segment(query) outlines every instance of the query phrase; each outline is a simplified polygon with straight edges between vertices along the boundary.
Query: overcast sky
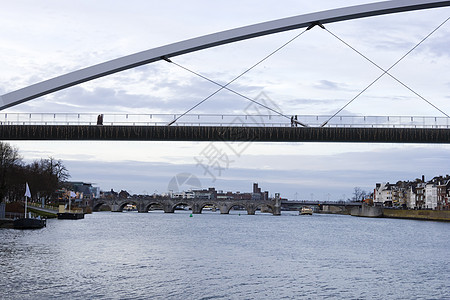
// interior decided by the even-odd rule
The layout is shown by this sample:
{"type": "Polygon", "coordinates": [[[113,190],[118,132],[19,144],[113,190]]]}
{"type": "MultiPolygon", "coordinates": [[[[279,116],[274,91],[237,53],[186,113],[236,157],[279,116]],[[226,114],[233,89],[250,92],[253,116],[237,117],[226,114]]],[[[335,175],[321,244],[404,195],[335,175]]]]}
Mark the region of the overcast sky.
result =
{"type": "MultiPolygon", "coordinates": [[[[355,186],[371,192],[377,182],[412,180],[423,175],[429,178],[450,173],[450,147],[445,145],[393,144],[297,143],[254,143],[243,145],[218,143],[178,142],[22,142],[10,142],[18,148],[26,161],[50,156],[63,160],[74,180],[96,183],[103,190],[127,190],[133,193],[163,193],[170,189],[196,187],[186,178],[198,178],[202,187],[215,186],[218,190],[237,191],[251,191],[252,182],[258,182],[261,188],[291,199],[338,200],[350,198],[355,186]],[[221,153],[221,161],[206,168],[207,153],[221,153]],[[179,186],[168,185],[174,177],[178,179],[179,186]]],[[[284,1],[106,1],[17,0],[4,2],[0,11],[0,95],[43,80],[108,60],[206,34],[271,20],[329,9],[373,2],[360,0],[284,1]]],[[[229,87],[253,99],[261,97],[286,115],[332,115],[381,74],[379,70],[327,32],[317,27],[301,36],[229,87]]],[[[161,61],[85,83],[6,109],[2,113],[31,112],[56,112],[127,113],[131,114],[182,113],[217,89],[214,85],[172,64],[161,61]]],[[[350,44],[385,69],[389,67],[450,16],[450,8],[440,8],[327,24],[327,29],[350,44]]],[[[393,75],[446,113],[450,113],[450,20],[390,71],[393,75]]],[[[213,48],[172,58],[179,64],[224,84],[305,29],[299,29],[213,48]]],[[[404,116],[444,116],[440,112],[386,75],[343,111],[339,115],[404,116]]],[[[222,91],[197,108],[194,113],[240,114],[253,110],[248,101],[229,92],[222,91]]]]}

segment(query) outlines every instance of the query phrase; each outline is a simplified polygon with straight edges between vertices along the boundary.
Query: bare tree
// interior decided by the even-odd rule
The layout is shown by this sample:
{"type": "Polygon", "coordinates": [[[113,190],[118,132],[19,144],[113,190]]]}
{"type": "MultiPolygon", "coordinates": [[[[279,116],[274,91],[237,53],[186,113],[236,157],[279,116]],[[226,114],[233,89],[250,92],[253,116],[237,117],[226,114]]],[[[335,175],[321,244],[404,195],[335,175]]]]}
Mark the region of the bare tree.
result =
{"type": "Polygon", "coordinates": [[[353,192],[353,196],[352,200],[355,201],[362,201],[367,196],[367,192],[363,190],[359,187],[355,187],[353,192]]]}
{"type": "Polygon", "coordinates": [[[64,181],[70,177],[67,169],[63,164],[61,160],[56,160],[50,156],[48,159],[42,159],[34,162],[27,166],[28,168],[28,176],[31,189],[38,193],[40,197],[43,197],[47,200],[49,200],[57,189],[62,187],[64,181]]]}
{"type": "Polygon", "coordinates": [[[0,141],[0,202],[4,201],[5,196],[7,195],[8,189],[7,179],[13,173],[16,166],[22,166],[22,159],[20,156],[17,148],[10,145],[11,144],[5,143],[0,141]]]}

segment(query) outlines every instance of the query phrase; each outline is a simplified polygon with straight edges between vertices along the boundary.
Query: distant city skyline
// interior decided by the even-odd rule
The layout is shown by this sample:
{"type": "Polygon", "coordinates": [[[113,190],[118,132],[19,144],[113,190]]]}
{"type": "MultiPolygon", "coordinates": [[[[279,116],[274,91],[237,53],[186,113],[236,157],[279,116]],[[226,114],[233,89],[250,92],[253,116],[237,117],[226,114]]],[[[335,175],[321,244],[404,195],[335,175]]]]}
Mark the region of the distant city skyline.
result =
{"type": "MultiPolygon", "coordinates": [[[[260,143],[236,144],[197,142],[111,142],[13,141],[27,161],[51,156],[62,160],[72,176],[70,180],[96,183],[102,190],[123,189],[137,193],[167,192],[171,180],[181,174],[191,174],[199,180],[203,189],[214,185],[218,190],[245,191],[251,182],[257,182],[265,190],[282,193],[282,197],[320,200],[350,198],[354,187],[370,190],[377,182],[415,179],[423,174],[426,178],[450,173],[450,145],[318,143],[260,143]],[[215,166],[205,164],[212,161],[212,155],[220,159],[215,166]]],[[[39,4],[29,1],[4,2],[0,17],[2,47],[0,51],[0,94],[107,60],[206,34],[275,19],[340,7],[375,2],[359,0],[306,3],[287,1],[281,7],[277,1],[258,2],[254,1],[218,3],[204,1],[182,2],[131,1],[126,3],[106,1],[66,3],[43,0],[39,4]]],[[[313,28],[284,49],[231,85],[233,89],[253,99],[260,97],[286,114],[308,115],[333,114],[377,77],[381,71],[369,63],[324,30],[313,28]]],[[[7,109],[1,113],[26,112],[158,113],[182,113],[215,91],[217,87],[165,61],[161,61],[83,84],[7,109]]],[[[326,28],[384,68],[388,68],[449,17],[450,8],[439,8],[329,24],[326,28]]],[[[445,112],[450,114],[450,49],[450,22],[447,22],[391,71],[393,75],[445,112]]],[[[214,48],[174,58],[177,63],[224,84],[300,32],[301,29],[214,48]]],[[[392,79],[385,76],[342,111],[340,115],[368,115],[443,116],[438,111],[392,79]]],[[[196,109],[193,113],[224,113],[228,114],[257,113],[257,109],[246,100],[223,90],[196,109]]]]}

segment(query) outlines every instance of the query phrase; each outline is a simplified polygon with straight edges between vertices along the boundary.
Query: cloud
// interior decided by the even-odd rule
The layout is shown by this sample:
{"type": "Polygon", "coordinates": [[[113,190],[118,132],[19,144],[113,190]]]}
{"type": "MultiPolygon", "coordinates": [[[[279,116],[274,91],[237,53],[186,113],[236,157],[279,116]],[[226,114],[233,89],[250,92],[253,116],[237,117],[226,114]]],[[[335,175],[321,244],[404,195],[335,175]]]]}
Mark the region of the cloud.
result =
{"type": "Polygon", "coordinates": [[[428,44],[425,45],[425,48],[428,55],[433,56],[437,56],[437,58],[442,59],[446,59],[450,58],[450,50],[448,46],[450,44],[449,31],[447,31],[446,34],[439,34],[433,41],[428,44]]]}
{"type": "Polygon", "coordinates": [[[341,83],[329,81],[330,80],[321,80],[315,84],[316,88],[320,89],[331,90],[335,90],[333,91],[340,90],[346,90],[348,89],[346,85],[341,83]]]}
{"type": "MultiPolygon", "coordinates": [[[[258,182],[263,190],[268,190],[272,193],[281,192],[284,196],[292,198],[297,191],[304,198],[312,194],[323,199],[324,195],[330,194],[332,200],[342,198],[342,194],[350,195],[356,185],[370,192],[378,182],[395,182],[399,180],[413,180],[424,175],[428,178],[449,173],[450,167],[448,160],[448,147],[441,147],[408,145],[391,148],[383,147],[369,151],[347,151],[342,153],[315,155],[309,151],[302,151],[302,145],[280,146],[253,145],[240,157],[230,157],[233,162],[219,172],[211,168],[214,178],[191,157],[186,160],[191,163],[130,161],[108,161],[68,159],[64,161],[72,176],[72,180],[79,180],[97,183],[103,190],[116,189],[126,189],[140,194],[143,190],[165,192],[171,179],[178,174],[183,173],[192,174],[199,178],[203,188],[214,186],[217,190],[236,191],[251,191],[251,183],[258,182]],[[274,153],[274,148],[287,148],[295,147],[299,149],[296,154],[279,155],[274,153]],[[266,154],[253,155],[254,150],[269,148],[266,154]]],[[[340,144],[326,143],[323,147],[334,147],[340,144]]]]}
{"type": "MultiPolygon", "coordinates": [[[[120,75],[116,77],[103,79],[98,86],[92,83],[75,86],[51,95],[32,100],[11,108],[7,112],[25,111],[30,112],[65,112],[76,111],[77,113],[90,112],[117,113],[146,113],[150,114],[165,113],[172,113],[181,114],[217,91],[220,87],[202,79],[190,75],[177,81],[164,71],[160,74],[153,69],[149,67],[135,71],[127,71],[129,76],[120,75]],[[152,71],[144,78],[143,74],[148,70],[152,71]]],[[[223,89],[195,109],[192,113],[241,114],[251,101],[230,91],[223,89]]],[[[255,100],[263,88],[257,86],[234,83],[230,88],[247,97],[255,100]]],[[[223,80],[221,84],[227,84],[223,80]]]]}

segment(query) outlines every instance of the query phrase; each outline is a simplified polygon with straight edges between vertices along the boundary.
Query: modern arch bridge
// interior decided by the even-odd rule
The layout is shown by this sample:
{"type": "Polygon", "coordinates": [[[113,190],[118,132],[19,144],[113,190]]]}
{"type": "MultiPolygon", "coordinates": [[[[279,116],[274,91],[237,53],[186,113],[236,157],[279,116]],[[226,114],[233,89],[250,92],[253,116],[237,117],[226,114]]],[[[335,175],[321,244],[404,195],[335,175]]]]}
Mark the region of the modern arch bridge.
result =
{"type": "MultiPolygon", "coordinates": [[[[1,119],[0,140],[154,140],[177,141],[183,140],[196,141],[318,141],[341,142],[384,142],[417,143],[450,143],[449,115],[422,98],[446,116],[427,121],[425,117],[387,117],[387,124],[381,124],[377,121],[371,123],[367,120],[374,117],[353,117],[349,124],[342,123],[342,116],[336,121],[336,114],[332,116],[300,116],[295,124],[266,121],[250,124],[237,116],[227,116],[240,122],[193,122],[189,124],[178,124],[179,116],[161,126],[150,122],[131,122],[125,125],[118,122],[104,123],[100,126],[81,122],[78,114],[78,121],[61,124],[30,113],[26,122],[21,116],[15,117],[5,113],[1,119]]],[[[148,50],[119,58],[62,75],[0,96],[0,110],[85,82],[122,71],[161,60],[171,63],[173,57],[204,49],[252,38],[300,28],[310,29],[318,25],[325,29],[324,24],[360,18],[402,12],[450,6],[450,1],[428,0],[393,0],[336,9],[286,18],[252,25],[207,35],[148,50]]],[[[406,86],[389,73],[390,68],[386,70],[376,65],[383,72],[380,78],[384,75],[390,76],[402,85],[406,86]]],[[[223,89],[243,96],[227,87],[230,83],[223,85],[213,82],[219,86],[218,92],[223,89]]],[[[256,117],[246,115],[245,120],[256,117]]]]}

